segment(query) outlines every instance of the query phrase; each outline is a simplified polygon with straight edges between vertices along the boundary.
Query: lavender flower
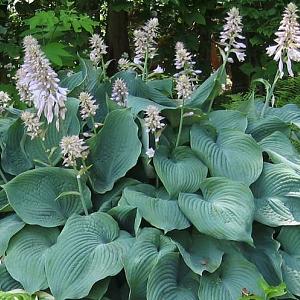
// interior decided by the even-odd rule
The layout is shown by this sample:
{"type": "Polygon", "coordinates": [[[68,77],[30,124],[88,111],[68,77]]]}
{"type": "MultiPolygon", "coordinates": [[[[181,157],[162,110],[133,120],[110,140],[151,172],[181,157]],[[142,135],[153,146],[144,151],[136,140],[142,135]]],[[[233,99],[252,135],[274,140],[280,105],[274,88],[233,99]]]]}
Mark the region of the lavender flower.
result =
{"type": "Polygon", "coordinates": [[[152,71],[156,74],[160,74],[164,73],[165,69],[163,68],[159,65],[152,71]]]}
{"type": "Polygon", "coordinates": [[[145,126],[147,127],[147,132],[151,132],[153,133],[158,130],[162,129],[165,125],[165,124],[161,122],[164,118],[165,117],[160,116],[160,113],[157,107],[152,105],[149,105],[147,108],[146,113],[146,117],[144,118],[145,122],[145,126]]]}
{"type": "Polygon", "coordinates": [[[26,129],[26,133],[31,137],[31,141],[32,140],[37,137],[41,136],[42,132],[41,126],[42,124],[36,114],[28,111],[23,111],[20,117],[23,122],[26,129]]]}
{"type": "Polygon", "coordinates": [[[81,107],[80,113],[83,120],[85,120],[89,117],[92,117],[96,115],[96,110],[98,109],[99,105],[95,104],[96,102],[90,94],[86,92],[81,92],[79,96],[80,104],[80,109],[81,107]]]}
{"type": "Polygon", "coordinates": [[[67,136],[63,137],[60,143],[60,147],[61,147],[64,158],[63,164],[68,167],[68,166],[72,166],[75,167],[76,165],[76,160],[79,159],[86,159],[88,155],[88,146],[86,146],[84,140],[75,135],[71,136],[67,136]]]}
{"type": "Polygon", "coordinates": [[[126,84],[123,79],[117,78],[114,82],[112,90],[112,93],[111,98],[118,103],[118,105],[125,107],[127,106],[128,89],[126,85],[126,84]]]}
{"type": "Polygon", "coordinates": [[[17,74],[17,86],[22,101],[32,103],[37,110],[37,115],[39,119],[43,113],[46,118],[48,123],[52,122],[55,116],[57,120],[56,126],[59,127],[59,118],[64,119],[66,111],[65,103],[67,99],[67,89],[59,87],[59,80],[55,71],[51,68],[49,60],[45,56],[40,47],[36,39],[31,36],[26,36],[23,41],[25,52],[24,62],[17,74]]]}
{"type": "Polygon", "coordinates": [[[270,56],[274,56],[274,60],[279,62],[278,67],[280,74],[281,79],[284,74],[283,68],[285,62],[287,66],[288,74],[293,77],[294,75],[292,68],[292,61],[300,62],[300,27],[297,21],[298,18],[297,13],[298,10],[296,5],[290,2],[285,9],[282,20],[281,19],[279,30],[274,34],[278,37],[274,40],[276,43],[276,45],[270,46],[267,49],[267,54],[270,56]]]}
{"type": "Polygon", "coordinates": [[[137,64],[142,64],[144,60],[146,55],[147,55],[149,59],[151,59],[155,56],[156,52],[156,43],[155,39],[157,38],[158,32],[158,19],[156,18],[152,18],[140,29],[134,31],[133,36],[134,34],[135,53],[134,62],[137,64]]]}
{"type": "Polygon", "coordinates": [[[240,62],[244,61],[246,56],[245,51],[246,45],[239,41],[245,39],[241,34],[243,29],[242,18],[239,13],[239,9],[235,7],[232,7],[227,14],[228,15],[225,19],[226,23],[223,28],[223,30],[220,34],[220,44],[225,47],[224,51],[228,54],[231,52],[235,54],[237,58],[240,62]]]}
{"type": "Polygon", "coordinates": [[[130,67],[130,62],[127,58],[121,57],[118,61],[118,66],[120,70],[128,70],[130,67]]]}
{"type": "Polygon", "coordinates": [[[0,91],[0,114],[2,114],[9,105],[9,104],[11,101],[11,99],[7,92],[0,91]]]}
{"type": "Polygon", "coordinates": [[[97,66],[102,59],[103,57],[103,55],[107,54],[107,50],[106,52],[107,47],[105,44],[103,39],[97,34],[93,34],[91,38],[90,39],[90,45],[92,50],[90,53],[90,60],[97,66]]]}

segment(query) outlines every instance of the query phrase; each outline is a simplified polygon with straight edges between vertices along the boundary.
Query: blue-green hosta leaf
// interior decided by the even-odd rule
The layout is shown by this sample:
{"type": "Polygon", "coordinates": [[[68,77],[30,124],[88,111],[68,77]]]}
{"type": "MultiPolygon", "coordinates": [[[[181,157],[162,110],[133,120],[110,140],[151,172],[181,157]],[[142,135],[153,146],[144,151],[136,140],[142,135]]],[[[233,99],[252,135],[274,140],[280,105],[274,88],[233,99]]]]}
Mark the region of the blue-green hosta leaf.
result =
{"type": "Polygon", "coordinates": [[[8,271],[12,277],[21,283],[25,290],[31,293],[48,288],[48,285],[45,272],[45,259],[48,252],[52,245],[54,245],[59,234],[59,230],[56,228],[45,228],[37,226],[27,226],[19,232],[10,240],[5,259],[6,266],[8,271]]]}
{"type": "Polygon", "coordinates": [[[129,249],[133,241],[130,235],[126,232],[120,231],[118,225],[114,219],[106,213],[97,212],[87,216],[82,216],[74,215],[69,218],[55,245],[50,250],[46,258],[46,273],[49,286],[56,300],[61,300],[73,298],[78,299],[87,296],[94,283],[109,276],[114,276],[120,272],[123,267],[122,263],[122,259],[129,249]]]}
{"type": "Polygon", "coordinates": [[[187,102],[187,106],[194,107],[198,107],[204,110],[205,111],[209,110],[209,107],[214,99],[219,93],[221,90],[221,85],[224,80],[226,76],[225,70],[221,67],[216,71],[209,77],[196,89],[187,102]]]}
{"type": "Polygon", "coordinates": [[[0,256],[4,255],[8,245],[10,239],[19,231],[25,226],[25,223],[15,214],[13,214],[8,216],[1,219],[0,220],[0,256]]]}
{"type": "Polygon", "coordinates": [[[281,245],[280,253],[283,259],[282,269],[283,273],[283,280],[287,287],[288,291],[295,295],[300,296],[300,226],[293,226],[291,227],[282,227],[282,228],[277,238],[281,245]]]}
{"type": "Polygon", "coordinates": [[[143,228],[139,233],[130,251],[124,260],[124,267],[127,280],[128,284],[130,288],[130,293],[129,300],[139,300],[146,299],[147,284],[149,275],[153,267],[156,263],[158,259],[167,253],[174,251],[176,249],[172,242],[166,237],[158,230],[154,228],[143,228]]]}
{"type": "Polygon", "coordinates": [[[56,127],[55,121],[48,125],[46,134],[43,142],[38,138],[32,139],[27,135],[24,147],[26,152],[28,156],[33,162],[33,164],[40,165],[35,161],[40,161],[53,166],[57,164],[61,158],[61,150],[59,146],[61,139],[65,136],[78,135],[80,131],[80,123],[77,117],[77,113],[79,105],[79,101],[74,98],[68,98],[66,105],[67,111],[65,120],[61,120],[60,123],[59,132],[56,127]],[[47,153],[45,149],[49,151],[47,153]]]}
{"type": "Polygon", "coordinates": [[[217,136],[213,136],[206,130],[198,125],[194,125],[191,130],[191,147],[199,157],[208,167],[212,176],[223,176],[234,180],[243,182],[249,185],[257,179],[262,171],[263,163],[262,153],[260,147],[253,139],[253,138],[239,131],[227,129],[220,131],[217,136]]]}
{"type": "Polygon", "coordinates": [[[157,90],[167,95],[172,96],[173,86],[173,79],[171,78],[164,78],[166,79],[155,80],[151,80],[147,82],[147,84],[148,86],[157,90]]]}
{"type": "Polygon", "coordinates": [[[256,121],[248,127],[247,131],[256,141],[260,141],[273,133],[277,131],[281,132],[286,135],[289,135],[290,131],[290,129],[289,125],[277,117],[275,116],[271,116],[266,118],[260,119],[256,121]]]}
{"type": "Polygon", "coordinates": [[[205,179],[201,186],[202,195],[183,193],[179,195],[178,203],[180,208],[185,215],[198,230],[203,233],[219,239],[242,241],[252,243],[251,235],[254,210],[254,205],[253,196],[249,188],[244,184],[220,177],[205,179]]]}
{"type": "Polygon", "coordinates": [[[127,205],[121,205],[115,207],[108,211],[108,215],[109,213],[118,223],[121,229],[123,229],[133,234],[134,234],[139,231],[138,230],[140,226],[142,219],[141,215],[140,214],[137,209],[137,208],[127,205]]]}
{"type": "Polygon", "coordinates": [[[8,132],[8,131],[10,127],[15,121],[15,119],[14,118],[6,117],[7,118],[1,117],[0,120],[0,140],[1,144],[5,145],[6,143],[8,132]]]}
{"type": "Polygon", "coordinates": [[[270,109],[267,113],[267,115],[273,115],[277,117],[281,120],[287,124],[293,124],[300,128],[300,109],[298,105],[294,104],[288,104],[280,108],[274,108],[270,109]]]}
{"type": "Polygon", "coordinates": [[[190,223],[179,209],[177,200],[171,199],[166,193],[162,193],[156,190],[153,186],[145,184],[142,184],[134,186],[125,188],[122,198],[120,201],[120,205],[129,205],[137,208],[141,216],[152,225],[167,232],[176,229],[180,230],[189,227],[190,223]]]}
{"type": "Polygon", "coordinates": [[[175,231],[170,234],[170,236],[176,244],[181,255],[183,259],[189,268],[194,272],[200,275],[205,271],[212,273],[219,267],[222,261],[222,257],[224,253],[220,248],[217,240],[209,236],[197,232],[193,232],[192,235],[185,231],[175,231]]]}
{"type": "MultiPolygon", "coordinates": [[[[3,187],[7,194],[9,202],[17,214],[25,223],[33,225],[39,225],[45,227],[55,227],[64,224],[69,216],[75,213],[79,213],[83,212],[82,204],[80,198],[75,195],[64,196],[62,200],[56,200],[63,192],[78,191],[78,186],[75,171],[66,169],[50,167],[46,167],[28,171],[17,176],[3,187]]],[[[86,205],[89,209],[91,207],[90,192],[87,186],[82,183],[86,205]]]]}
{"type": "Polygon", "coordinates": [[[263,171],[259,179],[251,186],[255,200],[256,209],[255,212],[255,220],[266,225],[274,227],[285,225],[300,225],[300,194],[299,190],[300,180],[300,175],[294,170],[283,164],[273,164],[265,163],[263,171]]]}
{"type": "Polygon", "coordinates": [[[288,166],[296,170],[300,170],[300,156],[292,144],[290,140],[286,135],[278,131],[265,138],[259,143],[261,146],[263,151],[267,152],[269,156],[273,163],[283,163],[288,166]]]}
{"type": "Polygon", "coordinates": [[[209,114],[209,118],[213,125],[218,131],[224,129],[231,129],[238,130],[244,132],[246,130],[248,123],[246,114],[243,113],[238,111],[230,110],[217,110],[219,111],[214,111],[209,114]]]}
{"type": "Polygon", "coordinates": [[[184,263],[180,258],[180,254],[172,252],[174,253],[168,253],[161,257],[160,258],[157,263],[152,270],[150,274],[147,286],[147,300],[170,300],[168,299],[177,300],[198,300],[197,294],[197,290],[199,285],[198,279],[198,275],[194,274],[184,263]]]}
{"type": "Polygon", "coordinates": [[[0,291],[4,291],[4,292],[16,289],[18,289],[22,288],[22,285],[11,277],[11,276],[8,272],[4,263],[1,263],[0,266],[0,291]]]}
{"type": "Polygon", "coordinates": [[[181,192],[195,192],[199,189],[200,185],[207,175],[208,170],[206,166],[198,159],[192,150],[188,147],[182,146],[177,148],[170,153],[169,149],[165,146],[161,146],[156,152],[154,158],[154,164],[157,174],[164,185],[166,189],[171,196],[177,196],[181,192]]]}
{"type": "Polygon", "coordinates": [[[129,110],[123,109],[111,112],[106,119],[103,127],[99,133],[95,137],[91,139],[89,144],[90,148],[89,162],[92,164],[91,170],[93,186],[98,193],[104,193],[111,190],[115,182],[122,177],[136,164],[141,151],[141,144],[138,138],[138,128],[134,121],[133,117],[129,110]]]}
{"type": "Polygon", "coordinates": [[[17,119],[10,127],[8,130],[6,144],[1,154],[1,162],[3,170],[8,173],[13,175],[17,175],[33,167],[33,166],[24,149],[24,140],[25,134],[21,119],[17,119]]]}
{"type": "Polygon", "coordinates": [[[272,286],[276,286],[283,282],[281,268],[282,262],[282,258],[278,251],[281,245],[273,238],[275,231],[271,228],[258,223],[254,223],[252,236],[254,241],[255,248],[244,244],[241,247],[244,255],[254,264],[255,264],[259,271],[263,276],[266,281],[272,286]]]}
{"type": "Polygon", "coordinates": [[[139,97],[134,97],[136,96],[129,95],[127,99],[128,107],[130,107],[133,113],[136,114],[137,114],[142,111],[146,111],[148,106],[153,106],[157,107],[159,111],[163,110],[164,109],[170,108],[170,107],[163,105],[161,105],[152,101],[151,100],[139,97]]]}
{"type": "Polygon", "coordinates": [[[262,277],[254,265],[245,259],[240,253],[236,252],[237,253],[225,254],[220,268],[214,274],[204,274],[200,279],[200,284],[198,296],[199,296],[199,300],[238,300],[242,298],[243,291],[246,291],[257,296],[261,296],[261,299],[266,299],[265,294],[261,286],[263,279],[262,277]]]}

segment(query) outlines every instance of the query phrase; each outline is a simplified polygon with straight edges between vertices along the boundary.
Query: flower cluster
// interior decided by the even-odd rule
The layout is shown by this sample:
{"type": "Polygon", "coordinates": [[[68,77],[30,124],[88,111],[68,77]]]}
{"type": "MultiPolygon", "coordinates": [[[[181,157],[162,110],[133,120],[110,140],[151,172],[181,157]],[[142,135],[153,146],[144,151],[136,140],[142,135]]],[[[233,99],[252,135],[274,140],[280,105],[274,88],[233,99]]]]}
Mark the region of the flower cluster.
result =
{"type": "Polygon", "coordinates": [[[186,74],[181,74],[176,80],[176,86],[175,88],[177,92],[178,99],[182,99],[185,100],[189,98],[192,93],[194,89],[194,86],[191,80],[186,74]]]}
{"type": "Polygon", "coordinates": [[[118,66],[120,70],[127,70],[129,69],[131,64],[128,58],[122,57],[118,60],[118,66]]]}
{"type": "Polygon", "coordinates": [[[193,69],[193,65],[196,63],[193,61],[193,57],[191,53],[185,48],[183,43],[181,42],[177,42],[175,46],[176,53],[175,56],[175,66],[177,70],[184,69],[193,69]]]}
{"type": "Polygon", "coordinates": [[[96,115],[96,110],[98,109],[99,105],[95,104],[96,102],[90,94],[86,92],[81,92],[79,96],[80,104],[80,113],[83,120],[85,120],[90,117],[92,117],[96,115]]]}
{"type": "Polygon", "coordinates": [[[77,162],[75,161],[78,159],[86,159],[88,155],[88,146],[86,145],[85,144],[84,140],[75,135],[71,136],[67,136],[63,137],[60,143],[60,145],[64,159],[63,163],[66,167],[71,166],[76,167],[77,162]]]}
{"type": "MultiPolygon", "coordinates": [[[[232,7],[227,14],[228,16],[225,18],[226,22],[223,28],[223,30],[220,34],[220,44],[225,47],[225,51],[228,56],[231,52],[235,54],[237,58],[240,62],[244,61],[246,56],[245,51],[246,45],[240,41],[246,38],[242,36],[243,25],[242,22],[242,18],[239,13],[239,9],[235,7],[232,7]]],[[[232,58],[228,60],[232,62],[232,58]]]]}
{"type": "Polygon", "coordinates": [[[6,92],[0,91],[0,114],[2,114],[9,105],[10,101],[11,103],[11,99],[10,97],[6,92]]]}
{"type": "Polygon", "coordinates": [[[165,124],[161,122],[164,118],[165,117],[160,116],[160,112],[158,108],[156,106],[150,105],[149,105],[146,110],[145,115],[146,113],[146,117],[144,118],[145,122],[145,126],[147,127],[147,132],[151,132],[153,133],[161,129],[165,126],[165,124]]]}
{"type": "Polygon", "coordinates": [[[156,40],[158,33],[158,19],[156,18],[152,18],[140,29],[135,30],[133,34],[134,36],[135,52],[134,63],[139,64],[143,64],[141,63],[144,61],[146,54],[149,59],[151,59],[155,56],[156,52],[156,40]]]}
{"type": "Polygon", "coordinates": [[[27,135],[29,135],[30,136],[32,140],[37,137],[40,137],[42,133],[41,124],[42,126],[42,124],[36,114],[28,111],[23,111],[20,117],[21,119],[24,123],[26,130],[27,135]]]}
{"type": "Polygon", "coordinates": [[[123,79],[117,78],[114,82],[112,90],[112,94],[111,96],[112,100],[116,101],[120,106],[127,107],[128,89],[123,79]]]}
{"type": "Polygon", "coordinates": [[[193,60],[193,55],[187,50],[182,42],[177,42],[175,46],[175,68],[180,71],[175,74],[176,84],[175,90],[176,88],[178,98],[184,100],[188,98],[192,93],[198,80],[198,74],[202,72],[199,70],[194,70],[195,63],[193,60]]]}
{"type": "Polygon", "coordinates": [[[18,71],[17,74],[17,88],[19,92],[21,100],[34,105],[37,111],[38,118],[40,118],[43,113],[46,118],[48,123],[51,123],[55,116],[57,119],[57,128],[59,128],[59,118],[64,119],[66,111],[65,103],[67,99],[67,89],[59,87],[59,80],[55,71],[51,68],[49,60],[45,56],[40,47],[36,39],[31,36],[24,37],[23,43],[25,52],[24,63],[18,71]]]}
{"type": "Polygon", "coordinates": [[[90,56],[90,60],[97,66],[102,59],[103,57],[103,55],[107,54],[107,47],[105,44],[103,39],[97,34],[93,34],[91,38],[90,39],[90,44],[92,51],[91,49],[90,56]]]}
{"type": "Polygon", "coordinates": [[[284,75],[283,67],[284,69],[284,62],[286,63],[288,74],[293,77],[294,75],[292,68],[292,61],[300,62],[300,27],[297,21],[298,18],[297,13],[298,10],[296,5],[292,3],[287,5],[285,10],[278,31],[274,34],[278,37],[274,40],[276,43],[276,45],[270,46],[267,49],[267,54],[270,56],[274,56],[274,60],[279,62],[278,69],[279,69],[280,77],[284,75]]]}

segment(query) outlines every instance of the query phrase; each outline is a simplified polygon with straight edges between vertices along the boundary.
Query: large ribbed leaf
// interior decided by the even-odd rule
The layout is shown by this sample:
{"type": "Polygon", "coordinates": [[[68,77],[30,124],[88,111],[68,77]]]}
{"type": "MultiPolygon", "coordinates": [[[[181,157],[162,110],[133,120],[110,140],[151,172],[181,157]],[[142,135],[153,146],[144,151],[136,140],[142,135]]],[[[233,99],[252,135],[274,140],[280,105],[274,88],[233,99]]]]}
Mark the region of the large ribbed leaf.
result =
{"type": "Polygon", "coordinates": [[[95,137],[90,140],[90,152],[89,161],[92,165],[91,169],[93,186],[96,191],[100,193],[104,193],[112,189],[115,182],[122,177],[136,164],[141,151],[141,144],[138,138],[138,128],[134,121],[133,117],[129,110],[123,109],[112,111],[105,120],[104,126],[100,132],[95,137]]]}
{"type": "Polygon", "coordinates": [[[219,111],[214,111],[209,114],[209,118],[213,125],[217,130],[227,129],[231,129],[238,130],[244,132],[245,132],[248,123],[246,114],[243,113],[238,111],[230,110],[217,110],[219,111]]]}
{"type": "Polygon", "coordinates": [[[254,241],[255,248],[247,245],[242,245],[242,250],[244,255],[254,264],[255,264],[259,271],[263,276],[266,281],[272,286],[278,286],[282,281],[282,273],[281,268],[282,262],[282,258],[278,251],[280,246],[280,245],[273,237],[275,231],[271,228],[258,223],[254,223],[252,236],[254,241]]]}
{"type": "Polygon", "coordinates": [[[99,212],[86,216],[81,216],[75,215],[69,218],[55,245],[50,250],[46,259],[46,269],[47,279],[51,290],[56,300],[61,300],[73,298],[78,299],[86,296],[91,289],[94,283],[109,276],[113,276],[119,273],[122,268],[122,258],[127,252],[132,242],[131,236],[126,232],[120,231],[118,225],[111,216],[105,213],[99,212]]]}
{"type": "Polygon", "coordinates": [[[147,288],[147,300],[171,300],[198,300],[197,294],[198,284],[198,276],[192,272],[187,267],[181,259],[178,253],[168,253],[163,256],[159,259],[157,263],[152,270],[149,277],[147,288]]]}
{"type": "Polygon", "coordinates": [[[22,288],[21,284],[12,278],[10,274],[8,272],[4,263],[0,264],[0,291],[8,291],[22,288]]]}
{"type": "Polygon", "coordinates": [[[228,178],[210,178],[205,180],[201,186],[202,195],[184,193],[180,194],[178,201],[180,208],[186,216],[194,225],[197,229],[201,232],[219,239],[223,239],[248,242],[252,243],[251,233],[254,210],[254,206],[253,195],[248,187],[241,183],[235,182],[229,179],[228,178]]]}
{"type": "Polygon", "coordinates": [[[263,151],[267,152],[269,156],[273,163],[283,163],[292,168],[296,170],[300,170],[300,155],[294,147],[289,139],[286,135],[281,132],[276,131],[272,134],[264,139],[259,143],[261,146],[263,151]]]}
{"type": "Polygon", "coordinates": [[[4,255],[8,245],[10,239],[19,231],[23,228],[25,224],[16,214],[13,214],[8,216],[1,219],[0,220],[0,256],[4,255]]]}
{"type": "Polygon", "coordinates": [[[1,190],[0,193],[0,211],[1,213],[5,212],[9,212],[13,211],[9,204],[7,196],[4,190],[1,190]]]}
{"type": "Polygon", "coordinates": [[[157,261],[161,257],[167,253],[171,252],[175,250],[175,245],[166,237],[162,235],[160,231],[154,228],[143,228],[140,232],[133,246],[128,254],[124,260],[124,267],[126,276],[130,289],[130,293],[129,300],[139,300],[146,299],[147,282],[150,272],[157,261]]]}
{"type": "Polygon", "coordinates": [[[20,282],[27,292],[32,293],[41,290],[46,289],[48,285],[45,272],[45,258],[50,248],[56,241],[60,231],[56,228],[45,228],[37,226],[27,226],[19,232],[10,240],[6,258],[5,259],[7,269],[14,279],[20,282]]]}
{"type": "Polygon", "coordinates": [[[129,205],[133,207],[137,207],[138,211],[142,217],[155,227],[162,229],[166,232],[176,229],[184,229],[190,226],[190,224],[179,208],[176,200],[170,198],[167,193],[161,192],[156,190],[153,186],[145,184],[142,184],[134,186],[125,188],[122,198],[119,205],[129,205]]]}
{"type": "Polygon", "coordinates": [[[259,272],[257,270],[255,266],[248,261],[239,253],[233,253],[229,254],[225,254],[220,268],[214,274],[204,274],[200,280],[199,295],[199,300],[237,300],[241,299],[243,292],[262,297],[261,299],[266,299],[265,294],[261,286],[263,279],[259,272]]]}
{"type": "Polygon", "coordinates": [[[261,149],[253,139],[253,138],[239,131],[235,130],[225,129],[220,131],[216,137],[203,128],[198,125],[193,125],[191,132],[191,146],[192,148],[200,158],[208,167],[212,176],[223,176],[234,180],[243,182],[249,185],[255,181],[259,176],[262,170],[263,164],[261,149]]]}
{"type": "Polygon", "coordinates": [[[283,225],[300,225],[300,194],[299,190],[300,182],[300,175],[296,173],[296,171],[283,164],[274,164],[265,163],[263,171],[259,179],[251,186],[255,199],[256,210],[255,213],[255,220],[266,225],[275,227],[283,225]]]}
{"type": "Polygon", "coordinates": [[[166,189],[171,196],[177,196],[181,192],[195,192],[199,189],[200,185],[207,175],[208,170],[206,166],[200,161],[189,147],[182,146],[175,149],[174,151],[170,152],[168,148],[162,145],[156,152],[154,159],[154,164],[157,174],[164,185],[166,189]]]}
{"type": "Polygon", "coordinates": [[[1,163],[4,171],[8,173],[13,175],[17,175],[33,167],[33,166],[26,153],[25,154],[24,145],[25,136],[24,128],[20,119],[18,119],[12,124],[8,130],[6,144],[1,154],[1,163]]]}
{"type": "Polygon", "coordinates": [[[191,234],[185,231],[177,231],[170,234],[171,237],[176,244],[178,248],[183,259],[189,268],[194,272],[200,275],[205,271],[212,273],[220,266],[224,252],[220,249],[219,245],[219,241],[209,236],[195,232],[191,234]]]}
{"type": "Polygon", "coordinates": [[[193,107],[199,107],[205,111],[208,111],[212,103],[221,90],[221,86],[222,84],[226,79],[226,73],[224,68],[221,67],[210,76],[196,89],[188,100],[186,105],[193,107]]]}
{"type": "Polygon", "coordinates": [[[80,131],[80,125],[79,121],[77,117],[77,113],[79,104],[78,100],[74,98],[68,98],[66,105],[67,111],[65,120],[60,120],[59,132],[56,127],[56,123],[54,120],[47,128],[47,132],[45,136],[45,140],[43,142],[38,138],[32,140],[29,136],[27,136],[24,147],[28,157],[32,160],[34,164],[39,165],[39,161],[53,166],[58,163],[61,157],[61,150],[59,146],[61,139],[65,136],[78,135],[80,131]],[[45,153],[45,149],[49,151],[45,153]]]}
{"type": "MultiPolygon", "coordinates": [[[[46,227],[53,227],[64,224],[69,216],[75,213],[79,213],[83,212],[82,204],[79,195],[66,195],[60,199],[56,198],[65,192],[69,192],[78,191],[78,186],[75,172],[71,170],[59,168],[46,167],[28,171],[17,176],[7,184],[3,186],[7,194],[9,202],[20,218],[26,223],[33,225],[38,225],[46,227]]],[[[87,208],[91,207],[90,192],[87,186],[82,183],[87,208]]]]}
{"type": "Polygon", "coordinates": [[[281,249],[280,253],[283,259],[282,269],[283,273],[283,280],[286,284],[289,291],[295,295],[300,296],[300,236],[300,226],[294,226],[292,227],[282,227],[282,228],[277,238],[281,245],[281,249]]]}

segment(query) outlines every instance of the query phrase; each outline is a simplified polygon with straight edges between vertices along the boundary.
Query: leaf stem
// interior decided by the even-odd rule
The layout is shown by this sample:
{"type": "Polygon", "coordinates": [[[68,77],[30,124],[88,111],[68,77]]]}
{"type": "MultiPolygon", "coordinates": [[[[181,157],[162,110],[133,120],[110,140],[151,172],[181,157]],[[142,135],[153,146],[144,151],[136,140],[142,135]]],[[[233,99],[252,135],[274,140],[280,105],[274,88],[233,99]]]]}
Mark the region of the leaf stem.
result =
{"type": "Polygon", "coordinates": [[[274,80],[271,87],[268,94],[268,91],[267,94],[265,102],[263,108],[261,112],[261,116],[259,117],[263,118],[266,110],[267,108],[268,106],[269,108],[269,103],[274,93],[274,91],[276,84],[280,77],[280,72],[278,69],[275,75],[274,80]]]}
{"type": "Polygon", "coordinates": [[[177,148],[179,144],[182,131],[183,123],[184,106],[184,98],[181,106],[180,117],[180,119],[179,128],[176,142],[175,147],[176,148],[177,148]]]}
{"type": "Polygon", "coordinates": [[[79,173],[79,171],[76,177],[79,190],[80,194],[80,197],[82,204],[83,209],[86,216],[88,216],[88,212],[85,202],[84,198],[83,191],[81,183],[81,177],[79,173]]]}
{"type": "Polygon", "coordinates": [[[2,171],[1,167],[0,169],[0,175],[4,182],[6,184],[8,181],[3,172],[2,171]]]}

